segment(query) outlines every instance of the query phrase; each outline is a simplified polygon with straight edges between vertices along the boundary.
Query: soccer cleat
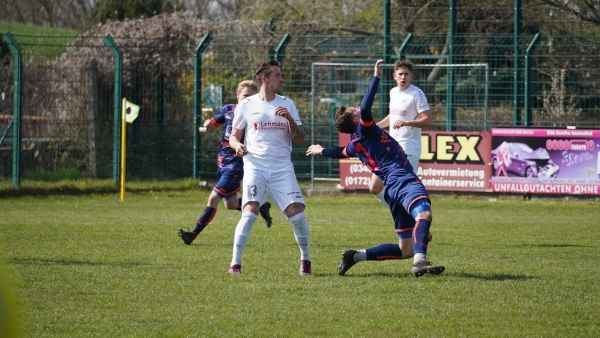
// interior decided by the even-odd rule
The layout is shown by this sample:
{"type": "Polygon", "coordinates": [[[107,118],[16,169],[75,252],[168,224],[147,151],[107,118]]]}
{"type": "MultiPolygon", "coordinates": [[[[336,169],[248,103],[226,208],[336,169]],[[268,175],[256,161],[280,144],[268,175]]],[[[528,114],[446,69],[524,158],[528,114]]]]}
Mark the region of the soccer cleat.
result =
{"type": "Polygon", "coordinates": [[[338,266],[338,275],[343,276],[345,275],[346,271],[347,271],[356,263],[354,260],[354,255],[357,251],[350,249],[346,249],[342,251],[342,259],[338,266]]]}
{"type": "Polygon", "coordinates": [[[272,224],[272,218],[270,214],[271,203],[266,201],[260,209],[260,215],[265,219],[267,228],[270,228],[272,224]]]}
{"type": "Polygon", "coordinates": [[[311,270],[311,261],[305,260],[301,260],[300,271],[300,275],[304,276],[311,275],[312,271],[311,270]]]}
{"type": "Polygon", "coordinates": [[[186,245],[190,245],[196,237],[194,236],[196,235],[191,232],[182,231],[184,230],[180,228],[178,230],[178,234],[184,242],[186,245]]]}
{"type": "Polygon", "coordinates": [[[237,264],[236,264],[232,266],[228,269],[229,273],[234,275],[237,274],[241,274],[241,265],[237,264]]]}
{"type": "Polygon", "coordinates": [[[432,274],[437,274],[435,275],[442,273],[445,269],[445,267],[441,265],[432,265],[431,262],[430,262],[423,260],[412,265],[412,269],[411,270],[412,274],[416,277],[419,277],[427,273],[432,274]]]}

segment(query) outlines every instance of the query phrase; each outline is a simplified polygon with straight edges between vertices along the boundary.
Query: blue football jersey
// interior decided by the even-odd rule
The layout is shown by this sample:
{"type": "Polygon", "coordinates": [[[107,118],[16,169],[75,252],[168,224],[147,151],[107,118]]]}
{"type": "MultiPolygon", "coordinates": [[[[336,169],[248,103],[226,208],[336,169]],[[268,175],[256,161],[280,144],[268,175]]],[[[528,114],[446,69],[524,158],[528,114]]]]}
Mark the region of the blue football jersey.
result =
{"type": "Polygon", "coordinates": [[[375,124],[372,114],[371,109],[380,78],[373,77],[361,106],[361,118],[360,123],[356,131],[351,135],[349,144],[345,147],[344,152],[347,157],[357,157],[375,174],[386,184],[387,178],[391,172],[395,172],[410,179],[418,179],[414,173],[411,165],[407,158],[405,153],[401,146],[385,131],[375,124]]]}
{"type": "MultiPolygon", "coordinates": [[[[232,124],[234,116],[234,112],[237,105],[235,104],[227,104],[220,109],[211,119],[212,123],[217,126],[223,125],[221,140],[220,144],[221,148],[218,155],[218,166],[221,167],[229,165],[236,165],[243,166],[243,162],[242,158],[236,156],[235,151],[229,146],[229,140],[232,130],[232,124]]],[[[243,137],[241,142],[244,142],[243,137]]]]}

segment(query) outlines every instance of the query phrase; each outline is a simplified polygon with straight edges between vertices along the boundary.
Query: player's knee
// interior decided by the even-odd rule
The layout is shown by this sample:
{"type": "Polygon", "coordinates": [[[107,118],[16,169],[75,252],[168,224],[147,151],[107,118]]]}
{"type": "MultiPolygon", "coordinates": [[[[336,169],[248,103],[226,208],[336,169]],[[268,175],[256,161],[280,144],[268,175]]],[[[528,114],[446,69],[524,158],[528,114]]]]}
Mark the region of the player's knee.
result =
{"type": "Polygon", "coordinates": [[[260,203],[257,201],[248,201],[242,208],[244,212],[251,212],[257,215],[258,215],[260,208],[260,203]]]}
{"type": "Polygon", "coordinates": [[[417,221],[421,219],[431,222],[432,222],[432,212],[428,210],[426,211],[421,212],[416,216],[415,220],[417,221]]]}
{"type": "Polygon", "coordinates": [[[284,211],[287,217],[290,218],[294,216],[303,212],[304,210],[304,205],[301,203],[296,202],[289,205],[288,206],[284,211]]]}

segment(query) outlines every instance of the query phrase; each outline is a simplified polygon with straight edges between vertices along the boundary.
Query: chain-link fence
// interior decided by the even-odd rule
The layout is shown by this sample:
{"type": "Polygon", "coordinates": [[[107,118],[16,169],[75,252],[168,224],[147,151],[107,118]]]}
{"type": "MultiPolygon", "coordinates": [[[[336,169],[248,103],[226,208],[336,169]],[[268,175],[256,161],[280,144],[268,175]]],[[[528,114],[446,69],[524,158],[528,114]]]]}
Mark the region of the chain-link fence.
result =
{"type": "MultiPolygon", "coordinates": [[[[285,81],[283,93],[295,101],[307,133],[306,144],[294,146],[293,159],[299,179],[308,185],[313,167],[304,152],[312,142],[335,147],[338,137],[331,123],[332,112],[340,104],[359,105],[372,69],[340,72],[322,65],[313,78],[313,63],[372,63],[382,57],[386,38],[381,35],[357,35],[346,32],[334,35],[289,35],[266,30],[258,33],[223,35],[213,32],[199,55],[197,49],[204,35],[149,39],[112,37],[122,53],[121,96],[141,106],[140,116],[127,130],[127,180],[167,180],[193,177],[214,182],[220,133],[198,133],[197,129],[221,104],[234,103],[237,83],[252,78],[256,65],[269,58],[281,60],[285,81]],[[197,56],[200,63],[193,67],[197,56]]],[[[388,62],[407,57],[417,65],[414,83],[422,88],[428,97],[434,116],[436,130],[486,131],[498,126],[600,127],[600,37],[558,36],[522,34],[516,44],[512,34],[456,33],[451,39],[447,33],[391,34],[388,38],[388,62]]],[[[49,180],[53,177],[70,178],[110,179],[117,177],[119,115],[115,104],[118,64],[104,37],[83,35],[73,39],[12,34],[22,53],[21,94],[20,177],[26,180],[49,180]]],[[[14,173],[15,115],[15,53],[0,57],[0,172],[3,184],[10,185],[14,173]]],[[[386,92],[394,85],[390,71],[385,71],[379,100],[376,104],[381,119],[387,112],[386,92]]],[[[325,177],[337,178],[336,165],[324,159],[318,162],[317,171],[325,177]]]]}

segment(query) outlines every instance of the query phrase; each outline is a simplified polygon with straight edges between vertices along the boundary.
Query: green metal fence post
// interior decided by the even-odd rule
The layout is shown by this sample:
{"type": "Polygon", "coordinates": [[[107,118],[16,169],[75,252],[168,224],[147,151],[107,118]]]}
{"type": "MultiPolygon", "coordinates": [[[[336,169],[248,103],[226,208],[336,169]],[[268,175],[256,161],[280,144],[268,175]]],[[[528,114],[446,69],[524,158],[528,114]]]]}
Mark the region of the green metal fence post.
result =
{"type": "Polygon", "coordinates": [[[21,50],[18,44],[11,34],[8,31],[4,36],[5,40],[14,54],[14,87],[13,110],[13,118],[11,122],[13,126],[13,150],[12,173],[12,184],[15,186],[20,186],[20,179],[21,175],[20,168],[21,133],[22,129],[22,108],[21,104],[22,74],[22,57],[21,50]]]}
{"type": "Polygon", "coordinates": [[[123,65],[122,54],[118,46],[110,35],[107,35],[104,39],[105,44],[110,48],[115,57],[115,72],[114,85],[113,126],[113,179],[118,185],[120,178],[120,148],[121,120],[120,116],[121,110],[122,87],[123,69],[122,70],[123,65]]]}
{"type": "Polygon", "coordinates": [[[526,50],[525,56],[524,83],[525,88],[524,105],[524,126],[531,126],[532,120],[531,103],[532,99],[531,94],[532,91],[531,78],[532,77],[531,70],[533,63],[532,57],[535,49],[538,43],[541,38],[540,33],[536,34],[526,50]]]}
{"type": "Polygon", "coordinates": [[[202,54],[212,39],[211,35],[207,33],[196,48],[194,58],[194,109],[193,154],[193,178],[194,180],[198,178],[199,159],[198,154],[200,147],[200,142],[199,131],[201,116],[201,106],[202,84],[202,54]]]}
{"type": "Polygon", "coordinates": [[[403,42],[399,49],[398,55],[397,57],[398,61],[403,60],[406,58],[407,53],[406,53],[408,48],[412,42],[414,37],[413,33],[409,33],[403,42]]]}
{"type": "MultiPolygon", "coordinates": [[[[391,0],[385,0],[384,3],[383,37],[383,59],[385,64],[391,64],[392,55],[390,37],[391,31],[391,0]]],[[[384,69],[382,69],[382,75],[379,99],[380,104],[379,117],[380,120],[384,118],[389,110],[389,92],[391,88],[388,72],[384,69]]]]}
{"type": "MultiPolygon", "coordinates": [[[[447,84],[446,93],[446,131],[452,131],[455,129],[456,119],[455,109],[453,104],[454,94],[454,72],[452,68],[448,67],[446,75],[447,84]]],[[[455,40],[457,11],[456,4],[457,0],[450,0],[450,13],[449,32],[448,36],[449,40],[448,64],[454,64],[455,47],[454,40],[455,40]]]]}
{"type": "Polygon", "coordinates": [[[521,118],[519,112],[520,101],[519,94],[519,84],[518,80],[519,74],[519,60],[520,54],[519,47],[519,39],[521,35],[522,31],[522,9],[521,11],[522,4],[522,0],[514,0],[514,34],[513,38],[514,60],[513,97],[513,110],[514,112],[513,123],[516,127],[521,124],[521,118]]]}
{"type": "Polygon", "coordinates": [[[287,47],[291,39],[290,35],[289,34],[285,34],[275,51],[274,58],[276,60],[281,63],[283,59],[286,47],[287,47]]]}

